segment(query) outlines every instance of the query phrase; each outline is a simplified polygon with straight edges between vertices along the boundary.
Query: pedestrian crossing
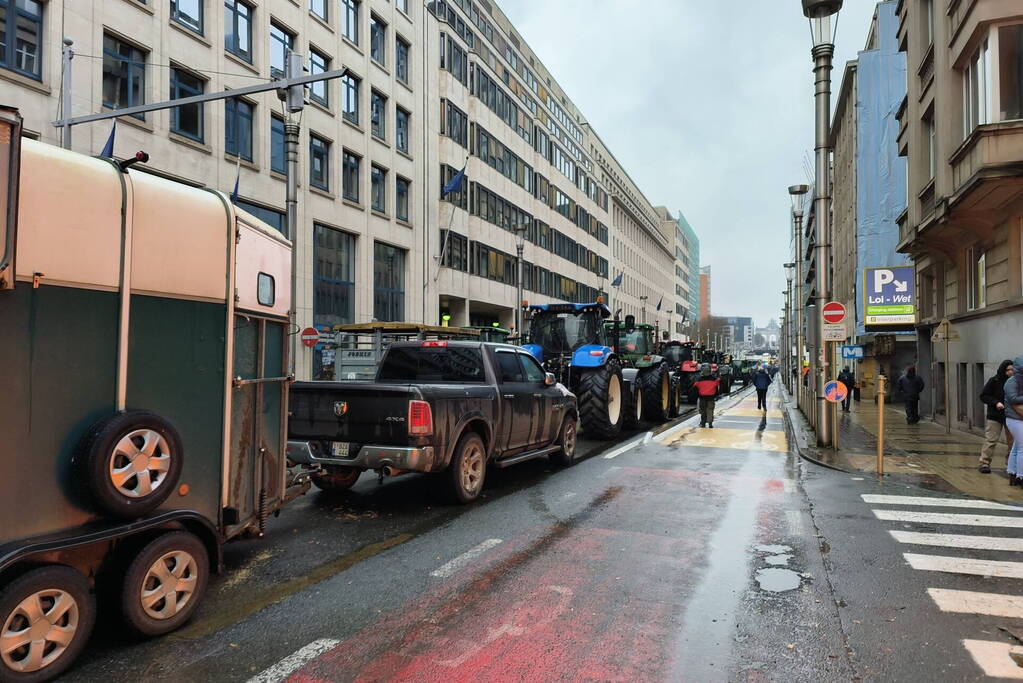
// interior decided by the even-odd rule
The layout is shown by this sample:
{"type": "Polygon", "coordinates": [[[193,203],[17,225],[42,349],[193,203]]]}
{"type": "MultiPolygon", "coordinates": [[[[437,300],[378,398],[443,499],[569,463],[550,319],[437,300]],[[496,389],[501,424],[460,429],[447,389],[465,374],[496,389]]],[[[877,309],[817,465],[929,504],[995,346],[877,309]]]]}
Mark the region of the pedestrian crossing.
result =
{"type": "MultiPolygon", "coordinates": [[[[929,496],[862,494],[861,498],[877,520],[894,524],[887,531],[893,540],[905,548],[903,558],[912,569],[923,573],[928,583],[927,593],[938,609],[949,614],[979,615],[1004,619],[1023,619],[1023,584],[1009,590],[1008,594],[940,587],[941,575],[1009,580],[1023,579],[1023,554],[1023,537],[1012,537],[1008,529],[1023,529],[1023,507],[976,499],[929,496]]],[[[980,638],[963,640],[962,645],[986,676],[1023,680],[1023,667],[1018,667],[1010,653],[1023,652],[1023,646],[1000,640],[991,640],[989,631],[980,638]]]]}

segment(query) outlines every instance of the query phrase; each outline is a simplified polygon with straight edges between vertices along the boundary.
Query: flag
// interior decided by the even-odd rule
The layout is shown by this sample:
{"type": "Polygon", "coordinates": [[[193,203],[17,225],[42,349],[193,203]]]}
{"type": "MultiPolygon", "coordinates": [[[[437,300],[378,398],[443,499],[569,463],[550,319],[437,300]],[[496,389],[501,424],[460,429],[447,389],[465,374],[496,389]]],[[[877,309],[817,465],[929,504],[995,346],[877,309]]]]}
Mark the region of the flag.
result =
{"type": "Polygon", "coordinates": [[[663,296],[662,296],[657,305],[656,310],[657,311],[661,311],[663,300],[663,296]]]}
{"type": "Polygon", "coordinates": [[[450,181],[442,188],[442,198],[453,192],[461,191],[465,176],[467,163],[456,175],[452,177],[450,181]]]}
{"type": "Polygon", "coordinates": [[[107,140],[100,154],[101,157],[112,158],[114,157],[114,146],[116,127],[116,119],[115,119],[107,140]]]}
{"type": "Polygon", "coordinates": [[[236,168],[236,179],[233,190],[230,196],[230,200],[232,204],[236,204],[238,200],[240,179],[240,158],[239,156],[236,168]]]}
{"type": "Polygon", "coordinates": [[[614,279],[611,284],[611,286],[616,288],[621,286],[624,273],[624,271],[618,274],[614,279]]]}

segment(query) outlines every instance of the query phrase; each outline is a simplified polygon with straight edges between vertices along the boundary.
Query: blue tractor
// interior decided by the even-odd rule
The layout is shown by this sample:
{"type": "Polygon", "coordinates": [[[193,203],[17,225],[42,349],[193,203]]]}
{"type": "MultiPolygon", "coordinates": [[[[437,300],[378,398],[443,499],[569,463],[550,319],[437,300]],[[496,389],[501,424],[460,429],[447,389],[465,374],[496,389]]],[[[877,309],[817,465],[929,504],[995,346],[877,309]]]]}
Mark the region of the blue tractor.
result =
{"type": "Polygon", "coordinates": [[[581,304],[563,303],[525,306],[529,316],[529,343],[522,346],[563,384],[576,394],[582,426],[589,438],[608,439],[616,437],[624,426],[629,427],[638,423],[638,411],[632,408],[634,388],[624,380],[621,361],[614,349],[605,344],[604,320],[612,314],[603,302],[581,304]]]}

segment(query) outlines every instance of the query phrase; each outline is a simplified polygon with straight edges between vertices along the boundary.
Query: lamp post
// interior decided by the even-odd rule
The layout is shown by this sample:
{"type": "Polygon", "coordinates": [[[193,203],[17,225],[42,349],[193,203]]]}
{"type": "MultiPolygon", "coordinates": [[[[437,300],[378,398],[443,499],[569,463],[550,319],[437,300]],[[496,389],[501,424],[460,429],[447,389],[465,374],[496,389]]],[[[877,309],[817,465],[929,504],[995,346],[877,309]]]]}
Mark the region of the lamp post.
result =
{"type": "Polygon", "coordinates": [[[785,364],[785,383],[792,391],[792,378],[793,356],[792,349],[793,327],[792,322],[794,307],[792,288],[793,282],[793,272],[796,266],[796,261],[785,263],[787,286],[785,292],[784,323],[782,327],[783,337],[783,353],[781,357],[786,359],[785,364]]]}
{"type": "Polygon", "coordinates": [[[516,280],[517,294],[517,300],[515,306],[515,332],[521,339],[522,335],[522,313],[523,291],[523,254],[526,232],[528,227],[525,223],[521,223],[516,226],[515,232],[517,260],[517,276],[516,280]]]}
{"type": "Polygon", "coordinates": [[[805,397],[802,380],[803,361],[805,356],[804,316],[805,300],[803,287],[805,279],[803,272],[805,257],[803,246],[803,197],[809,192],[809,186],[804,184],[789,186],[788,191],[790,195],[792,210],[792,226],[795,249],[794,259],[795,265],[795,297],[792,312],[794,323],[796,346],[797,385],[796,389],[797,403],[805,415],[806,409],[803,403],[805,397]]]}

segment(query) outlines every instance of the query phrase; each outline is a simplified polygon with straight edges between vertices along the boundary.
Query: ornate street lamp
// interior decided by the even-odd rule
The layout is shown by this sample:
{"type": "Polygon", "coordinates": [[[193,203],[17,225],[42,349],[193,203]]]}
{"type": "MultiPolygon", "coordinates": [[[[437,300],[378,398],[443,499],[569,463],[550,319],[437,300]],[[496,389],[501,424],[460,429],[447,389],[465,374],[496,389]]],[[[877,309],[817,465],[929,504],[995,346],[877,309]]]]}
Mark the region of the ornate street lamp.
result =
{"type": "Polygon", "coordinates": [[[517,288],[517,299],[515,309],[515,334],[522,338],[523,278],[523,255],[526,232],[528,227],[526,223],[521,223],[516,225],[515,230],[517,261],[517,276],[516,280],[517,288]]]}

